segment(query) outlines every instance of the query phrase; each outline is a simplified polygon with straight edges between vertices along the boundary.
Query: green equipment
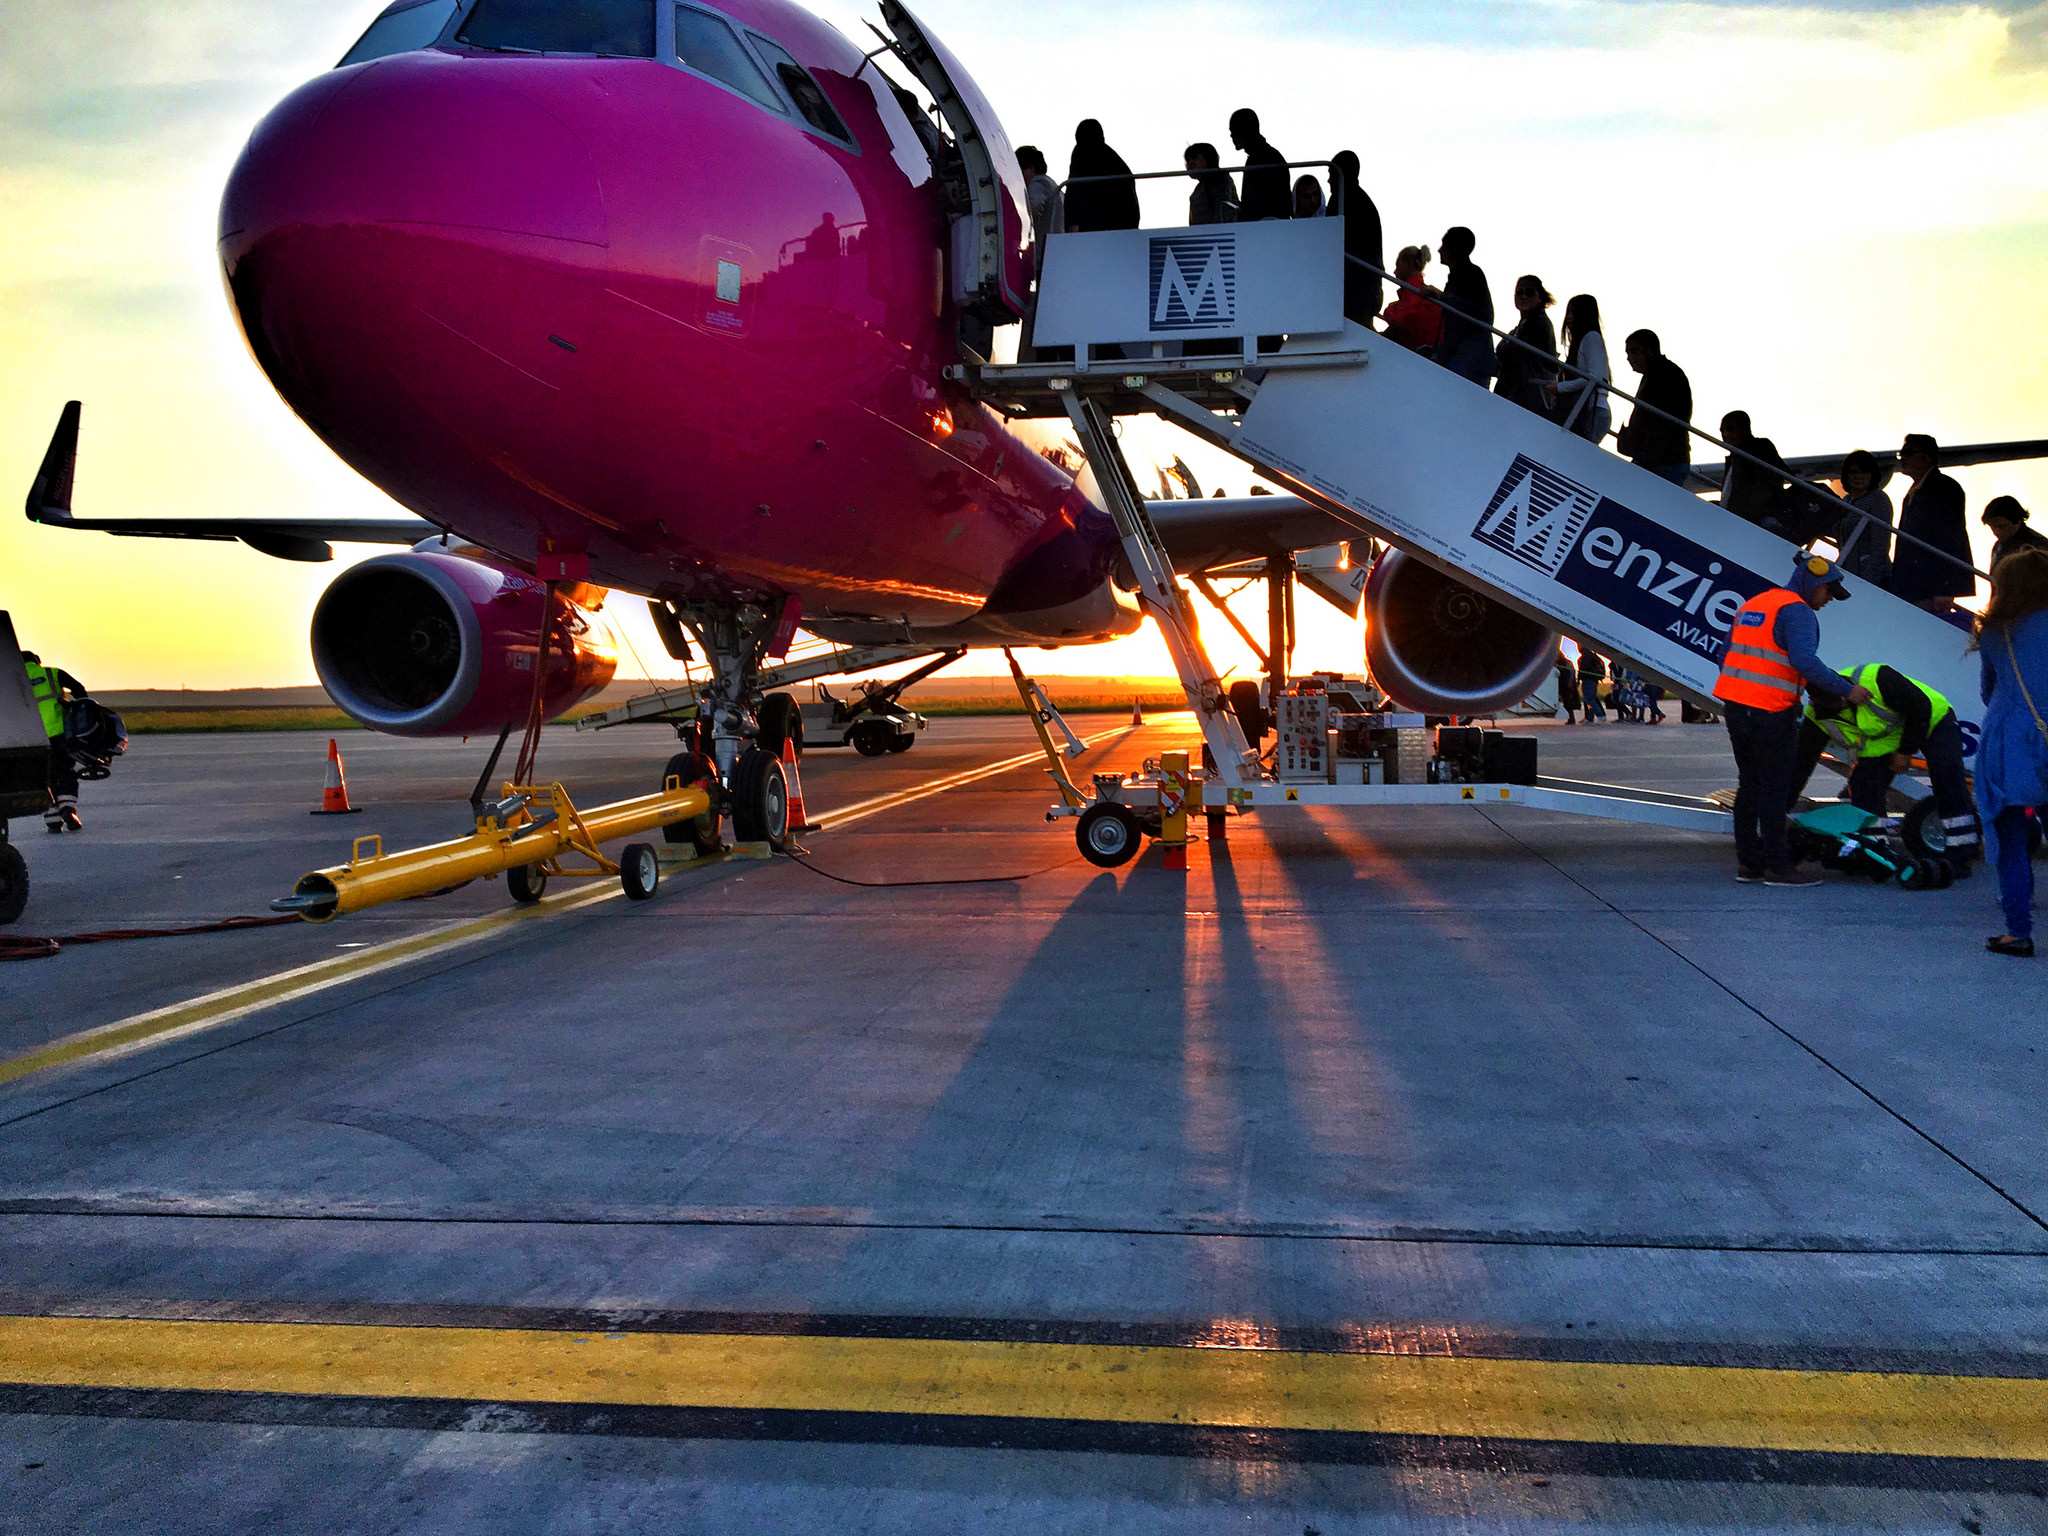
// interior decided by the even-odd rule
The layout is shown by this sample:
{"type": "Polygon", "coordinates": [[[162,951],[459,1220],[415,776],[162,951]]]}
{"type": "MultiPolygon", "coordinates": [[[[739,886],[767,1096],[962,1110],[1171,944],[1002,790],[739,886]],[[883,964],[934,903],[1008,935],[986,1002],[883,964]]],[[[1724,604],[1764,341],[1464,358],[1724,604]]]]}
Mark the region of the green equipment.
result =
{"type": "Polygon", "coordinates": [[[1948,888],[1958,876],[1956,866],[1944,857],[1914,854],[1894,840],[1887,832],[1885,820],[1846,802],[1824,804],[1792,816],[1788,830],[1794,857],[1803,860],[1814,860],[1830,871],[1867,878],[1878,884],[1895,882],[1904,888],[1919,890],[1948,888]]]}

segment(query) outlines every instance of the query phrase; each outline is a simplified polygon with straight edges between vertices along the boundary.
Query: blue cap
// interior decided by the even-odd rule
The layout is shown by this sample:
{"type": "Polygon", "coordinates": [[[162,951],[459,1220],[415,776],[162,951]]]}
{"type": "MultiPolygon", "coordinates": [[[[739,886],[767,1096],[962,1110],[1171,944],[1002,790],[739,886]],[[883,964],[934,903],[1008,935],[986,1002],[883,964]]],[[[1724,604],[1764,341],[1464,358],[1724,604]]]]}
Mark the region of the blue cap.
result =
{"type": "Polygon", "coordinates": [[[1834,562],[1821,555],[1810,552],[1801,553],[1796,563],[1788,587],[1803,599],[1821,588],[1831,588],[1836,600],[1845,600],[1850,597],[1841,568],[1834,562]]]}

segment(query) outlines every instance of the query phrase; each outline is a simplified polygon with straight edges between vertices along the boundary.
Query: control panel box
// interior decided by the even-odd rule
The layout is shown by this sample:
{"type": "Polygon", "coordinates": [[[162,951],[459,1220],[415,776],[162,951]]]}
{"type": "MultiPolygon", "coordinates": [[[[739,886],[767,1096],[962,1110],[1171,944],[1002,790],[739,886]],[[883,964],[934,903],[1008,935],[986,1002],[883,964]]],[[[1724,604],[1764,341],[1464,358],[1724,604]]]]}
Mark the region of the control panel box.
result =
{"type": "Polygon", "coordinates": [[[1280,696],[1276,763],[1278,775],[1284,782],[1328,782],[1330,751],[1329,743],[1330,705],[1326,695],[1289,693],[1280,696]]]}

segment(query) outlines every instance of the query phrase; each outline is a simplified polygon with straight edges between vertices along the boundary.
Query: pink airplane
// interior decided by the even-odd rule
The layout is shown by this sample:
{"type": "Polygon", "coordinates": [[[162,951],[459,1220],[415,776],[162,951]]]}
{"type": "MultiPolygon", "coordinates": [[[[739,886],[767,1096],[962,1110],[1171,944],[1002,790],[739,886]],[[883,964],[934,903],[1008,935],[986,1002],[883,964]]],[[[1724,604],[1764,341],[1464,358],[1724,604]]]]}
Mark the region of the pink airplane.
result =
{"type": "MultiPolygon", "coordinates": [[[[996,116],[957,60],[896,0],[882,4],[894,56],[937,100],[944,127],[838,30],[785,0],[397,0],[335,69],[295,90],[256,127],[224,191],[219,250],[231,301],[253,355],[286,402],[331,449],[417,518],[84,521],[70,514],[80,412],[68,407],[29,501],[33,520],[145,536],[238,539],[283,558],[329,559],[328,540],[422,545],[352,566],[323,596],[311,626],[317,671],[336,702],[369,728],[402,735],[485,734],[527,718],[545,630],[545,717],[587,698],[612,678],[612,643],[596,612],[609,588],[645,595],[666,635],[690,631],[714,671],[685,766],[720,776],[740,800],[775,795],[792,700],[764,699],[756,677],[798,626],[833,641],[949,647],[1091,643],[1134,631],[1140,620],[1114,527],[1058,428],[1004,417],[945,376],[964,354],[1013,347],[1030,271],[1022,176],[996,116]]],[[[1382,684],[1412,707],[1469,714],[1523,697],[1549,669],[1556,642],[1544,628],[1487,603],[1482,625],[1449,597],[1466,590],[1412,563],[1402,599],[1391,556],[1368,594],[1382,684]]],[[[1186,505],[1187,563],[1260,557],[1352,537],[1291,497],[1186,505]]]]}

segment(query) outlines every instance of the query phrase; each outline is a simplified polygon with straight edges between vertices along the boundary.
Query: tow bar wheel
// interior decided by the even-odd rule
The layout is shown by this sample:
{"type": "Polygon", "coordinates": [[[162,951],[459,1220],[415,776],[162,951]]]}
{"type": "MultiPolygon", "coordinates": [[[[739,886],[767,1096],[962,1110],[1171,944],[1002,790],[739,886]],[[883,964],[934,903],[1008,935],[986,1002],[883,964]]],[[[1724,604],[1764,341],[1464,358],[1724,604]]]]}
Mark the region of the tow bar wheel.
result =
{"type": "Polygon", "coordinates": [[[545,870],[538,865],[516,865],[506,872],[508,888],[514,903],[524,906],[534,905],[542,900],[548,885],[548,876],[545,870]]]}
{"type": "Polygon", "coordinates": [[[1102,802],[1089,807],[1078,818],[1076,836],[1080,852],[1087,861],[1100,868],[1113,869],[1128,863],[1139,851],[1142,838],[1139,822],[1133,813],[1118,803],[1102,802]]]}
{"type": "Polygon", "coordinates": [[[656,849],[649,843],[633,843],[625,847],[620,856],[621,880],[625,896],[632,901],[644,901],[655,895],[660,879],[659,861],[656,849]]]}

